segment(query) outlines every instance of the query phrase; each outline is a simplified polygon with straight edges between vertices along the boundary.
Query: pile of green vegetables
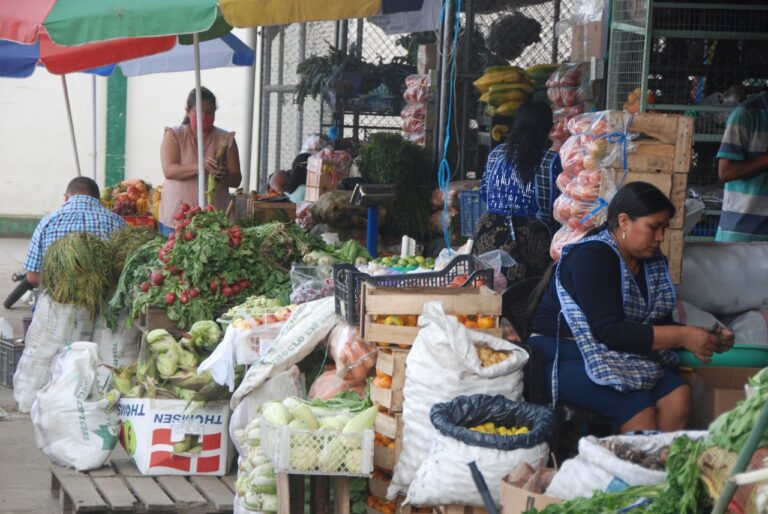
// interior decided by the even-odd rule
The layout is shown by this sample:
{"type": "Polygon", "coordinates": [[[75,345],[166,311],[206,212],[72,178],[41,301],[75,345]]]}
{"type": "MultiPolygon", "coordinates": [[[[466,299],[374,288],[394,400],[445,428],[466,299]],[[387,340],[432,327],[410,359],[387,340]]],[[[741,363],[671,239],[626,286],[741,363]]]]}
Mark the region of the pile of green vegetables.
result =
{"type": "MultiPolygon", "coordinates": [[[[267,426],[273,445],[277,443],[274,431],[286,428],[290,431],[290,467],[295,470],[352,473],[360,474],[363,462],[361,433],[372,428],[378,409],[378,405],[371,406],[369,401],[341,395],[326,401],[317,400],[309,401],[293,397],[265,403],[261,406],[257,415],[242,429],[235,430],[235,435],[244,450],[240,460],[238,478],[236,482],[236,493],[246,511],[271,513],[277,511],[275,468],[262,445],[262,430],[267,426]]],[[[365,504],[358,502],[358,510],[365,504]]]]}
{"type": "Polygon", "coordinates": [[[533,509],[529,510],[524,514],[590,514],[628,511],[634,514],[697,514],[710,511],[710,500],[705,486],[700,479],[700,472],[696,462],[705,447],[705,440],[693,441],[685,435],[675,438],[670,447],[670,452],[666,465],[667,479],[658,485],[635,486],[616,492],[596,492],[591,498],[578,498],[559,504],[550,505],[540,511],[533,509]]]}
{"type": "Polygon", "coordinates": [[[106,298],[114,288],[125,262],[126,256],[149,241],[156,239],[156,233],[143,228],[128,227],[113,233],[106,242],[87,232],[71,233],[52,243],[45,253],[41,273],[42,286],[46,293],[53,301],[86,309],[94,316],[103,310],[106,298]]]}
{"type": "MultiPolygon", "coordinates": [[[[126,398],[146,398],[179,399],[187,401],[207,401],[228,399],[228,390],[215,382],[209,372],[198,373],[197,368],[215,349],[221,340],[223,334],[215,321],[200,321],[195,323],[179,342],[164,329],[156,329],[149,332],[143,345],[137,362],[127,367],[113,370],[114,387],[126,398]]],[[[236,373],[241,376],[243,371],[239,366],[236,373]]]]}
{"type": "MultiPolygon", "coordinates": [[[[764,369],[748,380],[748,385],[757,389],[749,398],[739,401],[735,408],[722,414],[709,425],[710,440],[714,445],[731,452],[740,452],[755,425],[761,410],[768,398],[768,367],[764,369]]],[[[768,431],[762,435],[758,447],[760,448],[768,447],[768,431]]]]}
{"type": "Polygon", "coordinates": [[[183,205],[175,230],[164,244],[151,241],[137,249],[126,261],[115,292],[109,305],[109,320],[116,320],[121,310],[127,310],[131,319],[135,319],[146,305],[164,308],[169,318],[184,328],[198,320],[213,319],[230,305],[238,303],[252,295],[266,295],[288,304],[291,287],[289,274],[291,262],[301,261],[304,254],[326,247],[321,238],[308,234],[296,225],[275,222],[244,229],[237,225],[230,225],[223,212],[212,209],[201,210],[183,205]]]}
{"type": "Polygon", "coordinates": [[[341,263],[358,264],[365,264],[371,257],[367,249],[354,239],[350,239],[338,247],[334,245],[328,245],[322,250],[315,250],[304,255],[303,259],[303,263],[309,265],[332,265],[341,263]]]}
{"type": "Polygon", "coordinates": [[[435,184],[433,170],[426,150],[417,144],[406,140],[397,133],[380,132],[372,135],[367,143],[362,146],[357,162],[358,168],[365,182],[375,184],[392,184],[397,186],[397,201],[388,215],[388,221],[383,230],[391,235],[399,237],[405,235],[421,240],[428,235],[428,219],[431,212],[429,199],[435,184]]]}

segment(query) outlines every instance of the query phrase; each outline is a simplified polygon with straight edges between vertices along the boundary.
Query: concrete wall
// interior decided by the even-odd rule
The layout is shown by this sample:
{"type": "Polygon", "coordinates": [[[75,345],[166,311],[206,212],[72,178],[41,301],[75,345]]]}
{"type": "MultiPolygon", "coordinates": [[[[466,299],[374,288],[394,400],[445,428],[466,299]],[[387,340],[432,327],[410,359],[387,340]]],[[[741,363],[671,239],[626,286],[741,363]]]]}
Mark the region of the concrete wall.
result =
{"type": "MultiPolygon", "coordinates": [[[[27,79],[0,78],[0,218],[19,217],[38,217],[58,207],[62,203],[65,186],[76,173],[60,77],[41,69],[27,79]]],[[[141,177],[155,185],[163,182],[159,153],[164,126],[179,124],[183,118],[186,96],[194,86],[193,71],[128,78],[125,178],[141,177]]],[[[242,157],[244,144],[247,68],[237,67],[202,71],[202,83],[215,93],[219,105],[215,125],[236,132],[242,157]]],[[[92,88],[90,75],[78,73],[67,76],[82,174],[92,177],[92,88]]],[[[106,143],[106,78],[97,77],[97,182],[103,187],[106,143]]],[[[239,30],[234,33],[247,42],[247,31],[239,30]]]]}

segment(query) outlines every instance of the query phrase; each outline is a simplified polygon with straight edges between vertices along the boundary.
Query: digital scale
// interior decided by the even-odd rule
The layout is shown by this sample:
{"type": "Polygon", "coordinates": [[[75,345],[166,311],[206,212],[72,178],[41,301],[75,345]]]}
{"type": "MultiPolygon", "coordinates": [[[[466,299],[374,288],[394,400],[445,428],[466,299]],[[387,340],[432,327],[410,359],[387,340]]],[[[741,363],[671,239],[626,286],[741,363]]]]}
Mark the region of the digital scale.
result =
{"type": "Polygon", "coordinates": [[[351,205],[362,207],[367,207],[367,222],[366,245],[368,251],[372,258],[377,257],[378,228],[378,207],[384,205],[391,203],[395,198],[396,194],[396,185],[372,184],[357,184],[354,189],[350,201],[351,205]]]}

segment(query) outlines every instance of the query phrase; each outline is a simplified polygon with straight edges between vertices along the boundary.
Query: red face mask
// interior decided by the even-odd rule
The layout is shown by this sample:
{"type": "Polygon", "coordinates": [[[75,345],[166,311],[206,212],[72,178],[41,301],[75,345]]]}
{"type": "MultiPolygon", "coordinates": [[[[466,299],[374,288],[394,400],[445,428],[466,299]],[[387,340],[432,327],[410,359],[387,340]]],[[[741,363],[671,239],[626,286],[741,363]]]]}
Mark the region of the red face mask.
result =
{"type": "MultiPolygon", "coordinates": [[[[204,112],[202,119],[203,132],[209,132],[212,128],[214,124],[215,117],[215,113],[208,112],[204,112]]],[[[191,127],[195,130],[197,129],[197,119],[196,114],[194,111],[189,115],[190,123],[191,127]]]]}

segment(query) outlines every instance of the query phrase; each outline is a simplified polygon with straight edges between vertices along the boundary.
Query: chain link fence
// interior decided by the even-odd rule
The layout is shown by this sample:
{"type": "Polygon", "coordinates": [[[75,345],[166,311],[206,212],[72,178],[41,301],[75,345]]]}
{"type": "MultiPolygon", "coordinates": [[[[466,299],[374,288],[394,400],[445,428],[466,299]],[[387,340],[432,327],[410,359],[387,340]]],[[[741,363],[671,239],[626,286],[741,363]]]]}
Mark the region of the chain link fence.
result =
{"type": "MultiPolygon", "coordinates": [[[[310,55],[326,55],[337,43],[339,31],[346,31],[348,48],[354,43],[361,49],[363,60],[373,63],[386,62],[407,52],[395,42],[402,35],[387,35],[378,26],[364,20],[351,20],[347,22],[317,22],[265,28],[263,30],[260,137],[259,158],[259,189],[266,188],[266,177],[275,170],[288,168],[300,149],[305,138],[312,134],[323,132],[333,124],[333,110],[319,98],[307,97],[302,106],[293,103],[299,78],[296,74],[296,66],[310,55]]],[[[570,18],[572,11],[572,0],[553,0],[533,3],[529,0],[472,0],[479,10],[473,16],[460,13],[463,27],[470,20],[472,30],[464,30],[461,44],[466,44],[466,34],[473,36],[470,44],[483,44],[495,25],[504,17],[516,12],[541,24],[538,41],[528,46],[510,63],[523,67],[535,64],[566,61],[570,55],[571,37],[569,30],[559,37],[555,31],[556,21],[570,18]]],[[[457,114],[453,127],[452,141],[460,141],[464,151],[461,161],[462,175],[467,167],[477,166],[485,158],[477,153],[477,124],[470,120],[476,116],[476,111],[459,105],[462,101],[461,87],[471,88],[467,92],[468,103],[476,106],[476,96],[470,84],[482,72],[482,68],[471,69],[477,61],[470,50],[466,65],[461,60],[461,51],[456,65],[461,74],[457,84],[454,109],[457,114]],[[464,131],[464,137],[458,138],[458,131],[464,131]]],[[[345,114],[342,137],[365,140],[371,133],[384,130],[400,131],[401,117],[366,114],[345,114]]]]}

